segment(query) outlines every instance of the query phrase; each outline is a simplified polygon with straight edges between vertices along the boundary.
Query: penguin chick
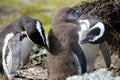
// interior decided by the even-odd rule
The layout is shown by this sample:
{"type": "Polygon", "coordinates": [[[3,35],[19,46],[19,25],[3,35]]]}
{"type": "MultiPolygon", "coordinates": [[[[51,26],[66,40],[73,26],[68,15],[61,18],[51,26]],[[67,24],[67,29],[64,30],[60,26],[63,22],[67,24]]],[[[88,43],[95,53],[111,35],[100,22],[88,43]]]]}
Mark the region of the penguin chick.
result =
{"type": "Polygon", "coordinates": [[[111,61],[110,55],[110,51],[105,42],[104,43],[105,39],[106,35],[107,35],[107,31],[106,27],[103,22],[100,21],[100,20],[93,16],[88,15],[88,16],[83,15],[83,16],[79,18],[80,28],[81,26],[81,31],[79,33],[81,41],[80,39],[80,45],[82,49],[85,54],[87,62],[87,72],[93,71],[94,69],[95,60],[99,52],[99,50],[101,50],[101,54],[102,53],[107,67],[110,67],[111,61]],[[103,49],[104,48],[106,49],[103,49]]]}
{"type": "Polygon", "coordinates": [[[46,48],[47,48],[46,41],[46,40],[43,27],[40,21],[26,16],[22,16],[24,17],[21,17],[11,23],[4,29],[0,32],[0,44],[3,44],[1,45],[0,46],[0,55],[2,55],[2,57],[0,57],[1,60],[2,58],[2,62],[3,68],[9,80],[12,80],[15,75],[15,70],[16,72],[18,65],[21,63],[19,62],[24,62],[24,61],[29,55],[29,53],[34,45],[35,44],[42,46],[46,48]],[[17,59],[19,60],[14,60],[17,59]]]}
{"type": "Polygon", "coordinates": [[[65,79],[69,76],[81,74],[85,72],[86,72],[86,60],[84,54],[81,49],[79,43],[78,45],[79,40],[78,31],[80,30],[79,23],[77,20],[78,15],[79,16],[76,11],[69,7],[63,7],[65,8],[61,8],[58,10],[53,18],[51,27],[49,33],[48,37],[49,45],[49,49],[50,53],[47,56],[48,75],[48,80],[67,80],[65,79]]]}

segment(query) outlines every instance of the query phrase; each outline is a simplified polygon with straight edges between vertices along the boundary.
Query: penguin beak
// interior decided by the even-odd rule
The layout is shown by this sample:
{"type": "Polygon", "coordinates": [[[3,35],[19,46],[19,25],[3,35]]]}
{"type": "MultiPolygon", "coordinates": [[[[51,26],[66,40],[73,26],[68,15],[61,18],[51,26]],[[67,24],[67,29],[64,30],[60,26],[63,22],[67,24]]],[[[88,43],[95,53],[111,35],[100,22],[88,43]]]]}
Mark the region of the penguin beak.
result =
{"type": "Polygon", "coordinates": [[[81,44],[89,43],[92,39],[92,37],[90,36],[80,41],[81,44]]]}

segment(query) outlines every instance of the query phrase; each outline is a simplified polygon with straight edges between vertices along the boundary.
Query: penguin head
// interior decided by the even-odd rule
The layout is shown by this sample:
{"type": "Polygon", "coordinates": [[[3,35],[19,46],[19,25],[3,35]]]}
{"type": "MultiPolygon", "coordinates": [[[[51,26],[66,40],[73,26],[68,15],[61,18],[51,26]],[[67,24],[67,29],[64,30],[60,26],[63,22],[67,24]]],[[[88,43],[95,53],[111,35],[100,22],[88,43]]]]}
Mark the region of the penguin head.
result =
{"type": "Polygon", "coordinates": [[[42,46],[46,48],[47,49],[48,49],[47,42],[46,44],[46,39],[44,29],[41,22],[37,20],[33,19],[33,23],[31,25],[31,23],[26,26],[28,26],[26,30],[28,36],[31,41],[36,44],[40,46],[42,46]]]}
{"type": "Polygon", "coordinates": [[[66,22],[73,22],[77,20],[77,18],[81,15],[80,12],[77,11],[69,7],[62,7],[64,8],[60,8],[56,13],[56,14],[53,19],[53,22],[59,24],[57,22],[63,21],[66,22]]]}
{"type": "Polygon", "coordinates": [[[89,29],[85,39],[81,40],[81,44],[87,43],[91,43],[96,44],[103,42],[105,37],[105,27],[103,23],[102,22],[98,22],[96,23],[89,28],[91,29],[89,29]]]}
{"type": "Polygon", "coordinates": [[[67,14],[67,19],[71,21],[73,21],[77,19],[82,13],[75,10],[71,8],[67,11],[68,16],[67,14]]]}

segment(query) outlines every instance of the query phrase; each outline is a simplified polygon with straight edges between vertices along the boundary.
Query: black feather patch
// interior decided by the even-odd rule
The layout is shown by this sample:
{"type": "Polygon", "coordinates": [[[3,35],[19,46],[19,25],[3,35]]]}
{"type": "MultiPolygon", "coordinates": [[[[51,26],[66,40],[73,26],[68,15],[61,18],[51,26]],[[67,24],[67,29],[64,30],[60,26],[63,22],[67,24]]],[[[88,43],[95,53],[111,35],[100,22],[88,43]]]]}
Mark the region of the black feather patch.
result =
{"type": "Polygon", "coordinates": [[[20,37],[20,41],[21,41],[26,37],[28,36],[25,34],[21,34],[20,37]]]}

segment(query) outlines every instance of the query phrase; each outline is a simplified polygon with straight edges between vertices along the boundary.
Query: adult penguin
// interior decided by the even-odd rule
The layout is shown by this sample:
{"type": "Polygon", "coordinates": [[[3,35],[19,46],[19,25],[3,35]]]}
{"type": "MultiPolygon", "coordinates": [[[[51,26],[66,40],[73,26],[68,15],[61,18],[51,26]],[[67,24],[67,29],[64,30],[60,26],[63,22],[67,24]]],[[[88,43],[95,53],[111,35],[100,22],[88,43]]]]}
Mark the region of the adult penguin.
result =
{"type": "Polygon", "coordinates": [[[47,48],[45,34],[44,35],[44,30],[42,24],[39,20],[34,19],[27,16],[22,16],[24,17],[21,17],[17,19],[11,23],[0,32],[0,58],[1,63],[0,64],[1,64],[0,68],[3,64],[3,69],[1,68],[1,71],[2,73],[4,68],[4,71],[7,76],[9,80],[12,80],[14,78],[16,70],[17,70],[17,68],[21,61],[23,61],[28,57],[29,53],[31,50],[34,44],[36,44],[44,47],[47,48]]]}
{"type": "Polygon", "coordinates": [[[86,72],[86,60],[84,54],[81,49],[79,43],[79,38],[78,31],[80,30],[79,23],[77,20],[78,16],[79,16],[78,13],[80,12],[77,12],[73,9],[69,7],[63,7],[58,10],[53,18],[50,31],[49,32],[48,37],[49,45],[49,49],[50,53],[47,56],[48,75],[48,80],[66,80],[66,78],[70,76],[75,75],[81,74],[86,72]]]}
{"type": "Polygon", "coordinates": [[[99,19],[94,16],[87,15],[83,15],[79,18],[80,28],[81,26],[81,31],[79,32],[80,38],[80,45],[82,49],[85,54],[87,62],[87,72],[93,71],[94,69],[94,67],[95,61],[99,52],[99,49],[103,55],[105,62],[107,67],[110,67],[111,62],[110,51],[108,46],[106,42],[105,42],[107,34],[108,29],[107,31],[108,24],[107,26],[104,22],[103,22],[99,20],[99,19]]]}

